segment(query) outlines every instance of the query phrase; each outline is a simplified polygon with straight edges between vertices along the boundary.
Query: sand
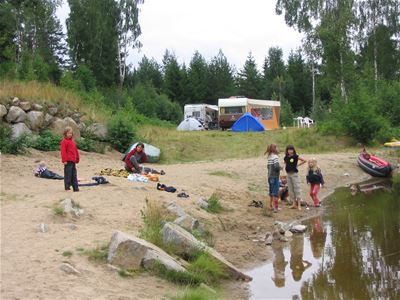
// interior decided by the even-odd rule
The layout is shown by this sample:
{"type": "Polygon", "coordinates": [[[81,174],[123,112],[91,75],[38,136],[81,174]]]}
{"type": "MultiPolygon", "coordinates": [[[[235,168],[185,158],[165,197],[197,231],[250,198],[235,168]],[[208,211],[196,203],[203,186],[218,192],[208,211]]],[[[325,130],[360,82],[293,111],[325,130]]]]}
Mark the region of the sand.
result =
{"type": "MultiPolygon", "coordinates": [[[[1,155],[1,299],[166,299],[183,288],[143,272],[132,278],[123,278],[105,264],[89,261],[87,257],[78,254],[77,248],[91,249],[108,242],[114,229],[136,234],[142,225],[140,211],[145,205],[146,198],[165,204],[174,201],[203,223],[215,236],[215,248],[235,265],[245,270],[271,258],[271,254],[265,245],[253,241],[270,230],[275,220],[283,221],[307,217],[322,210],[314,208],[300,211],[292,210],[283,205],[279,213],[267,216],[259,208],[247,207],[251,200],[266,200],[266,157],[170,165],[150,165],[157,169],[163,169],[167,174],[161,177],[162,183],[176,187],[179,192],[184,191],[191,196],[186,199],[173,194],[156,190],[156,182],[134,183],[124,178],[107,177],[111,184],[102,186],[82,187],[79,193],[63,191],[63,181],[41,179],[32,176],[38,160],[45,160],[52,171],[63,174],[58,152],[42,152],[31,150],[24,156],[1,155]],[[84,217],[77,219],[55,216],[52,207],[58,200],[70,197],[86,210],[84,217]],[[221,214],[214,215],[201,210],[194,203],[200,197],[209,197],[214,191],[218,194],[225,209],[221,214]],[[63,262],[68,262],[79,271],[80,275],[69,275],[58,269],[63,262]],[[47,223],[50,229],[48,233],[42,233],[37,230],[40,223],[47,223]],[[67,258],[61,254],[65,251],[72,251],[73,255],[67,258]],[[232,175],[228,176],[210,175],[213,172],[232,175]],[[77,226],[76,230],[69,229],[72,222],[77,226]]],[[[320,193],[321,199],[337,187],[368,178],[356,165],[356,153],[336,153],[332,154],[315,155],[325,176],[326,186],[320,193]]],[[[81,162],[78,166],[78,177],[89,179],[104,167],[121,168],[120,153],[97,154],[81,152],[81,162]]],[[[246,284],[232,281],[224,284],[226,299],[246,299],[246,284]]],[[[312,204],[305,181],[306,166],[300,166],[304,199],[312,204]]]]}

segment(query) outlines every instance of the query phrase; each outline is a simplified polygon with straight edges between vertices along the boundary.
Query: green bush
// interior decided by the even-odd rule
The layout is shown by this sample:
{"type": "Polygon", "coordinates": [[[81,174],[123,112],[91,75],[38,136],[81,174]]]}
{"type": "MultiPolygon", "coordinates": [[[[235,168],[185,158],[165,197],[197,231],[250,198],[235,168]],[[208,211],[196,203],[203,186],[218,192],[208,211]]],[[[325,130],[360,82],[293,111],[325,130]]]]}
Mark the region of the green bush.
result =
{"type": "Polygon", "coordinates": [[[92,139],[88,138],[78,138],[77,137],[76,142],[78,149],[88,152],[100,152],[102,151],[99,151],[99,147],[97,147],[97,144],[92,139]]]}
{"type": "Polygon", "coordinates": [[[25,149],[28,145],[28,138],[25,134],[16,139],[11,139],[11,129],[6,125],[2,123],[0,123],[0,152],[10,154],[21,154],[25,153],[25,149]]]}
{"type": "Polygon", "coordinates": [[[122,113],[117,113],[111,120],[108,125],[109,139],[110,142],[118,151],[123,152],[130,146],[132,142],[135,138],[135,129],[133,125],[133,122],[122,113]]]}
{"type": "Polygon", "coordinates": [[[283,126],[292,126],[293,122],[294,114],[292,108],[290,104],[287,100],[283,98],[280,102],[281,103],[280,116],[280,125],[283,126]]]}
{"type": "Polygon", "coordinates": [[[218,195],[217,196],[214,192],[208,200],[207,199],[208,204],[208,208],[206,210],[211,213],[219,213],[222,211],[222,207],[220,203],[218,195]]]}
{"type": "Polygon", "coordinates": [[[38,150],[45,151],[55,151],[60,149],[60,141],[62,140],[62,136],[57,134],[55,134],[50,131],[42,131],[39,136],[34,139],[32,141],[30,146],[38,150]]]}

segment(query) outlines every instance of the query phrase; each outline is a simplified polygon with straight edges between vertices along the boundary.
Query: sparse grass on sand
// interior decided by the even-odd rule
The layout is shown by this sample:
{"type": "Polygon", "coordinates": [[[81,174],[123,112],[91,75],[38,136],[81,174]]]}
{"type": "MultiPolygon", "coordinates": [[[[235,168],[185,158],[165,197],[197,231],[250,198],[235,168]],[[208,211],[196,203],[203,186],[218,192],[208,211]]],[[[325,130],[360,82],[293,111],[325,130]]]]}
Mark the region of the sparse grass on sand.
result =
{"type": "Polygon", "coordinates": [[[77,248],[77,252],[78,250],[80,254],[83,255],[87,256],[89,259],[90,260],[98,262],[105,262],[107,258],[108,254],[108,244],[104,243],[100,245],[93,249],[89,249],[77,248]]]}
{"type": "Polygon", "coordinates": [[[208,212],[216,214],[221,212],[223,210],[223,206],[222,208],[218,195],[215,193],[214,192],[208,200],[207,199],[208,204],[208,208],[206,209],[208,212]]]}
{"type": "Polygon", "coordinates": [[[207,174],[211,175],[216,176],[226,177],[234,179],[238,179],[239,177],[240,176],[236,173],[232,172],[228,172],[221,170],[215,170],[217,171],[212,171],[207,174]]]}
{"type": "MultiPolygon", "coordinates": [[[[161,160],[164,163],[171,163],[214,160],[257,157],[263,155],[268,144],[274,143],[278,145],[278,148],[282,156],[287,144],[294,144],[298,153],[318,153],[334,151],[345,151],[350,149],[351,145],[355,145],[354,141],[347,137],[323,136],[314,128],[304,129],[290,128],[285,130],[281,129],[262,132],[257,132],[239,133],[223,131],[198,131],[187,132],[177,131],[173,128],[164,128],[147,125],[140,128],[140,137],[145,141],[162,149],[161,160]]],[[[220,171],[219,174],[212,174],[219,176],[225,176],[220,171]]]]}
{"type": "Polygon", "coordinates": [[[178,295],[174,296],[169,299],[173,300],[215,300],[219,298],[218,294],[201,287],[196,287],[198,288],[187,288],[182,292],[178,295]]]}
{"type": "Polygon", "coordinates": [[[62,254],[62,256],[67,257],[71,257],[73,254],[73,252],[68,250],[66,252],[65,250],[62,254]]]}

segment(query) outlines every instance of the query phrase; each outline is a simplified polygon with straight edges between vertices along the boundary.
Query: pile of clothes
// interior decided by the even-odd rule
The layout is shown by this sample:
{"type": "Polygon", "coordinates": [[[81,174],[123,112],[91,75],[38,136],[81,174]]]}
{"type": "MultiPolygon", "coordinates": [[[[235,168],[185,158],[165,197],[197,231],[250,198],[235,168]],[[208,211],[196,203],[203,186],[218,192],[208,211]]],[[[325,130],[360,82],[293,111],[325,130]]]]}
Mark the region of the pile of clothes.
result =
{"type": "Polygon", "coordinates": [[[130,173],[127,171],[123,169],[118,169],[120,170],[108,168],[103,168],[99,173],[99,175],[105,175],[109,176],[122,177],[126,178],[128,177],[130,173]]]}

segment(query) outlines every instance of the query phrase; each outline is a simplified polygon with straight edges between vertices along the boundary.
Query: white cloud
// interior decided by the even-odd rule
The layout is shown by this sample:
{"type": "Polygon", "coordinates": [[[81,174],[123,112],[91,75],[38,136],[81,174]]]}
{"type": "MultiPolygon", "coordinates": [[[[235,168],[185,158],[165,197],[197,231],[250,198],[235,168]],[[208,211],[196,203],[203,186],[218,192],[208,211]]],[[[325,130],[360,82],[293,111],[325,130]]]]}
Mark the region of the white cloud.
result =
{"type": "MultiPolygon", "coordinates": [[[[251,51],[260,69],[269,47],[278,46],[282,48],[286,59],[291,49],[300,47],[302,35],[286,25],[283,16],[275,15],[275,0],[168,0],[145,0],[144,4],[140,6],[141,11],[139,17],[142,33],[140,37],[143,46],[140,52],[132,51],[128,61],[135,65],[141,56],[153,57],[160,62],[166,49],[174,51],[180,61],[188,65],[193,54],[197,50],[208,60],[221,49],[227,57],[229,62],[235,65],[237,69],[241,68],[250,50],[251,51]]],[[[69,10],[65,3],[57,15],[64,21],[69,10]]]]}

